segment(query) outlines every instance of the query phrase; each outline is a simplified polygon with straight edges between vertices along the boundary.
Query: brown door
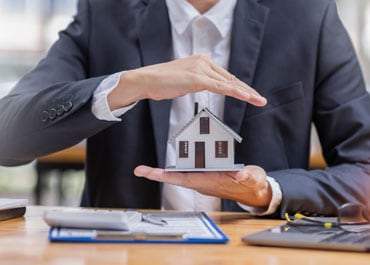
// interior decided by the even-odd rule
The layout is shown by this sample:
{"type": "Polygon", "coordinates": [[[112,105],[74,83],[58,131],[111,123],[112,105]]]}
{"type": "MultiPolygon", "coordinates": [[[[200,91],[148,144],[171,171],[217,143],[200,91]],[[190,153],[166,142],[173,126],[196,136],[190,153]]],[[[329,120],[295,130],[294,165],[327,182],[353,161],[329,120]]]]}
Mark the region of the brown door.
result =
{"type": "Polygon", "coordinates": [[[205,168],[205,142],[195,142],[195,168],[205,168]]]}

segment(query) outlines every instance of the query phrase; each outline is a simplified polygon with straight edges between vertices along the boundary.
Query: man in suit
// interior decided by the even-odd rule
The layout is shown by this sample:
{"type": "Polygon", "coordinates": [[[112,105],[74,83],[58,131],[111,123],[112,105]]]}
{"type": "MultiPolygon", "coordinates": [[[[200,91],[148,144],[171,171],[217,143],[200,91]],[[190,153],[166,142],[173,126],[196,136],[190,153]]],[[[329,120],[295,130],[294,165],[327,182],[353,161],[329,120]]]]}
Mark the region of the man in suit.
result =
{"type": "Polygon", "coordinates": [[[370,102],[351,43],[339,19],[333,0],[230,0],[184,1],[159,0],[111,1],[81,0],[74,20],[35,69],[21,80],[9,95],[0,101],[0,162],[4,165],[20,165],[41,156],[67,147],[87,138],[86,180],[82,201],[83,206],[106,207],[157,208],[188,210],[248,210],[255,214],[271,214],[282,217],[285,212],[329,215],[336,214],[337,207],[346,202],[358,202],[370,207],[370,102]],[[229,126],[243,137],[243,142],[236,145],[235,161],[248,165],[239,172],[167,173],[162,169],[173,161],[173,147],[167,144],[167,139],[188,120],[191,106],[196,101],[215,112],[229,126]],[[323,170],[308,170],[310,131],[312,122],[316,125],[328,167],[323,170]]]}

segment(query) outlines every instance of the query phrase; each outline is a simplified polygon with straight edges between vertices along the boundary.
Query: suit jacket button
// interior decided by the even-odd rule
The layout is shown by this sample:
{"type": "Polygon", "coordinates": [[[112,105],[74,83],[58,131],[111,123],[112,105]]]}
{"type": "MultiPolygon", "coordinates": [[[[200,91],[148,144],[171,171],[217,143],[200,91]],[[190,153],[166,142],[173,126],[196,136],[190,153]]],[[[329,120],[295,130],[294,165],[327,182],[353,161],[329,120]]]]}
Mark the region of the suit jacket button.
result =
{"type": "Polygon", "coordinates": [[[42,111],[41,114],[41,120],[42,122],[46,122],[47,121],[49,117],[49,113],[46,111],[42,111]]]}
{"type": "Polygon", "coordinates": [[[56,118],[57,114],[57,112],[55,108],[53,108],[49,110],[49,115],[48,116],[50,120],[54,120],[56,118]]]}
{"type": "Polygon", "coordinates": [[[64,112],[64,107],[62,105],[58,105],[56,109],[56,112],[57,116],[61,116],[64,112]]]}
{"type": "Polygon", "coordinates": [[[73,106],[73,103],[70,101],[69,101],[63,105],[65,113],[66,112],[67,112],[71,110],[73,106]]]}

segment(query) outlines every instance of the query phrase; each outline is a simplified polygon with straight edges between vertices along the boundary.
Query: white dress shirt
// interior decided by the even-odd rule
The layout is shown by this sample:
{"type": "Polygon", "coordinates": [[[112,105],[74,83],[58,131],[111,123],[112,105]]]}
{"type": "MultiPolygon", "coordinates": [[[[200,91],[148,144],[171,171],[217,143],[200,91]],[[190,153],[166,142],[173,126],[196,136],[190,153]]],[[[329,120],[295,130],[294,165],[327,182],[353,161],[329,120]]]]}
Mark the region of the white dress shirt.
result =
{"type": "MultiPolygon", "coordinates": [[[[173,49],[173,59],[178,59],[201,53],[206,53],[219,65],[227,69],[229,60],[231,32],[233,17],[233,12],[237,0],[220,0],[209,10],[205,13],[201,14],[189,3],[185,0],[166,0],[172,29],[173,49]]],[[[199,109],[206,107],[222,120],[225,100],[225,96],[207,91],[200,92],[173,99],[170,112],[169,131],[168,137],[170,138],[180,130],[194,116],[194,103],[198,101],[199,109]]],[[[193,190],[180,187],[164,183],[162,193],[162,208],[167,210],[200,211],[216,211],[221,210],[221,199],[214,197],[201,194],[193,190]]],[[[93,100],[92,111],[97,118],[103,120],[120,121],[119,117],[134,106],[136,104],[111,112],[107,102],[107,95],[117,86],[120,76],[125,72],[121,72],[112,75],[105,79],[99,86],[95,92],[93,100]]],[[[267,177],[273,192],[273,198],[268,208],[247,207],[249,206],[238,204],[243,208],[255,214],[261,215],[274,213],[281,201],[282,197],[281,190],[278,183],[274,179],[267,177]]],[[[167,144],[166,166],[175,165],[176,155],[175,148],[172,144],[167,144]]]]}

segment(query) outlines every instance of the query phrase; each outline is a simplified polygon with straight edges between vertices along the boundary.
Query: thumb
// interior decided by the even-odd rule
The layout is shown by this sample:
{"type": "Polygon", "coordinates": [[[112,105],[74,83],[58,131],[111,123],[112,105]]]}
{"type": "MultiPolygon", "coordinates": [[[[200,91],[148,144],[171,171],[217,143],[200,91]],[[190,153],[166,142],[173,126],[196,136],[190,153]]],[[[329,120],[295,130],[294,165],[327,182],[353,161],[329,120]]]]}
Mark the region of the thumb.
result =
{"type": "Polygon", "coordinates": [[[266,173],[262,168],[258,166],[251,165],[245,167],[241,170],[235,175],[235,179],[241,184],[250,188],[257,187],[266,182],[266,173]]]}

